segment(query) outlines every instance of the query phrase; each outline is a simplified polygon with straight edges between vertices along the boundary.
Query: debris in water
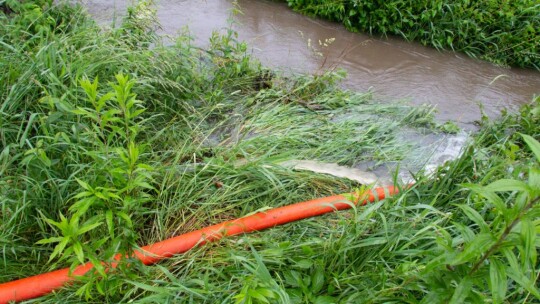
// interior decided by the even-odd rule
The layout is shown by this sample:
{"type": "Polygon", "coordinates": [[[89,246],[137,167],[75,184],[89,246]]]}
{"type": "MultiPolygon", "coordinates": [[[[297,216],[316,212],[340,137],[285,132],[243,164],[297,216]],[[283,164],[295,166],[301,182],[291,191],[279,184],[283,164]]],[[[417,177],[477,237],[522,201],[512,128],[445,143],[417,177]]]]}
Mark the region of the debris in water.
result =
{"type": "Polygon", "coordinates": [[[375,174],[357,169],[339,165],[335,163],[327,163],[311,160],[289,160],[278,164],[285,167],[290,167],[296,170],[304,170],[311,171],[317,173],[328,174],[337,177],[342,178],[346,178],[350,180],[355,181],[363,185],[372,185],[381,186],[378,184],[379,180],[375,174]]]}

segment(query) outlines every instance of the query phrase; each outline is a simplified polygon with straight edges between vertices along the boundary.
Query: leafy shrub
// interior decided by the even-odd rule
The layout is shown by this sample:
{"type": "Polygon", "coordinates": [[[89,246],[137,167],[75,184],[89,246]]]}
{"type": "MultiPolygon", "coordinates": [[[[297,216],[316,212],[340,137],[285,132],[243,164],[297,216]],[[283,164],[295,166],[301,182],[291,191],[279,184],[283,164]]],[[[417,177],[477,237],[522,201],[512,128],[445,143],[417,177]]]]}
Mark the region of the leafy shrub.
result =
{"type": "Polygon", "coordinates": [[[531,0],[506,1],[496,0],[468,1],[464,0],[454,1],[413,1],[409,0],[375,1],[354,0],[338,1],[310,0],[287,0],[288,6],[300,12],[341,22],[350,30],[367,32],[371,34],[399,35],[408,40],[416,40],[425,45],[430,45],[440,49],[449,49],[464,52],[473,57],[479,57],[500,64],[540,69],[539,47],[540,43],[540,6],[537,1],[531,0]]]}

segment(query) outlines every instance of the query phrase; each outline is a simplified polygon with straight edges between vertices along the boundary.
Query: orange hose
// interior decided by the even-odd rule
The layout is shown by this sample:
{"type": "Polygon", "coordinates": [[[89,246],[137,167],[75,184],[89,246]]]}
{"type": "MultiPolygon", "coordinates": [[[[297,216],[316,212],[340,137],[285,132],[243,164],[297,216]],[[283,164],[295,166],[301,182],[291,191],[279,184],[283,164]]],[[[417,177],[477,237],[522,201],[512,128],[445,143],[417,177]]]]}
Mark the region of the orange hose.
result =
{"type": "MultiPolygon", "coordinates": [[[[153,264],[163,259],[185,252],[198,245],[218,240],[226,236],[230,236],[264,229],[303,219],[320,215],[339,210],[348,209],[353,206],[344,195],[336,195],[294,204],[261,212],[248,216],[214,225],[178,236],[140,248],[141,249],[133,254],[146,265],[153,264]]],[[[94,267],[90,262],[75,268],[71,275],[68,268],[41,274],[34,276],[0,284],[0,303],[7,303],[11,301],[22,301],[42,296],[60,288],[69,282],[75,280],[77,276],[82,276],[94,267]]],[[[382,187],[367,191],[360,196],[356,196],[354,204],[361,205],[385,198],[387,194],[392,195],[399,191],[396,187],[391,186],[386,188],[382,187]]],[[[115,267],[115,262],[111,267],[115,267]]],[[[116,259],[121,258],[117,255],[116,259]]]]}

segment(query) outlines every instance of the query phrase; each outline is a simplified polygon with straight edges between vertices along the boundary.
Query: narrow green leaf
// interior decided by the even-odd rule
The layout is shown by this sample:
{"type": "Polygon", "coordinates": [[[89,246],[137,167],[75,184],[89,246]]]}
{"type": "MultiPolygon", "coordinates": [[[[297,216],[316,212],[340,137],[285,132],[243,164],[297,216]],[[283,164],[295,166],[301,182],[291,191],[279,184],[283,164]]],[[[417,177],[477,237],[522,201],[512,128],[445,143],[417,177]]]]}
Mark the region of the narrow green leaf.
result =
{"type": "Polygon", "coordinates": [[[464,212],[466,216],[470,219],[476,224],[477,224],[482,231],[485,232],[489,231],[489,227],[480,214],[475,210],[469,206],[467,205],[458,205],[459,208],[464,212]]]}
{"type": "Polygon", "coordinates": [[[535,167],[531,167],[529,171],[529,184],[531,188],[535,189],[540,190],[540,169],[535,167]]]}
{"type": "Polygon", "coordinates": [[[68,237],[64,237],[62,241],[56,246],[51,255],[49,259],[49,261],[52,261],[56,256],[62,252],[68,243],[69,242],[69,238],[68,237]]]}
{"type": "Polygon", "coordinates": [[[127,282],[140,289],[156,293],[163,294],[170,294],[171,292],[169,289],[161,287],[155,286],[150,285],[134,281],[129,280],[125,282],[127,282]]]}
{"type": "Polygon", "coordinates": [[[520,233],[522,240],[525,245],[524,252],[525,250],[525,260],[530,262],[532,265],[536,265],[537,253],[535,245],[536,239],[536,228],[530,219],[525,218],[520,222],[521,229],[520,233]]]}
{"type": "Polygon", "coordinates": [[[89,231],[94,229],[102,224],[103,223],[95,223],[88,225],[86,224],[78,230],[78,235],[81,235],[89,231]]]}
{"type": "Polygon", "coordinates": [[[88,183],[85,182],[77,178],[76,180],[79,185],[86,190],[90,191],[94,191],[93,190],[88,183]]]}
{"type": "Polygon", "coordinates": [[[499,260],[495,259],[490,259],[490,285],[494,303],[503,303],[506,294],[507,288],[507,277],[505,268],[503,264],[499,260]]]}
{"type": "Polygon", "coordinates": [[[133,224],[131,219],[126,213],[122,212],[117,212],[117,215],[126,221],[128,227],[133,227],[133,224]]]}
{"type": "Polygon", "coordinates": [[[31,129],[33,125],[34,121],[38,115],[38,113],[34,113],[32,114],[31,114],[28,120],[25,130],[19,140],[19,146],[22,148],[28,137],[28,134],[31,129]]]}
{"type": "Polygon", "coordinates": [[[539,142],[532,137],[528,135],[524,134],[521,134],[527,144],[531,150],[535,155],[538,162],[540,162],[540,142],[539,142]]]}
{"type": "Polygon", "coordinates": [[[93,256],[89,254],[88,258],[98,273],[105,278],[107,277],[103,264],[93,256]]]}
{"type": "Polygon", "coordinates": [[[74,252],[76,255],[78,260],[82,265],[84,262],[84,253],[81,245],[78,241],[74,243],[72,247],[73,247],[74,252]]]}
{"type": "Polygon", "coordinates": [[[78,198],[88,197],[93,195],[93,193],[88,191],[85,191],[78,193],[74,198],[80,199],[78,198]]]}
{"type": "Polygon", "coordinates": [[[109,234],[111,238],[114,238],[114,229],[113,214],[111,209],[107,210],[105,216],[108,228],[109,234]]]}
{"type": "Polygon", "coordinates": [[[43,239],[36,242],[36,244],[46,244],[59,242],[63,240],[65,238],[61,237],[53,237],[51,238],[43,239]]]}
{"type": "Polygon", "coordinates": [[[44,220],[52,226],[53,226],[57,227],[61,229],[62,227],[62,226],[61,222],[57,222],[51,219],[45,218],[44,220]]]}

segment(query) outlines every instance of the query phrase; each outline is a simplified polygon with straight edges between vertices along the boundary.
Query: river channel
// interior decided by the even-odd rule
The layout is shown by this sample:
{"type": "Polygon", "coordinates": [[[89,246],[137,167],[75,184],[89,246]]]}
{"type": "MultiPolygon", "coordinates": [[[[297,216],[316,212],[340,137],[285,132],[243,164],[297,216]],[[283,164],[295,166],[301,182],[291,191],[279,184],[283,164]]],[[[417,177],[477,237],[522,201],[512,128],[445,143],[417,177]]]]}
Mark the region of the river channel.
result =
{"type": "MultiPolygon", "coordinates": [[[[468,57],[464,54],[436,50],[395,37],[381,38],[350,32],[338,24],[304,16],[290,10],[285,3],[262,0],[238,0],[237,4],[242,13],[234,15],[233,27],[239,34],[239,38],[247,42],[252,52],[264,65],[287,72],[318,73],[330,69],[343,68],[349,73],[343,84],[346,88],[362,91],[371,90],[380,98],[386,100],[404,99],[413,105],[428,104],[435,106],[437,110],[436,118],[440,121],[452,120],[465,129],[474,129],[474,122],[480,118],[480,103],[488,116],[494,117],[504,108],[515,109],[521,104],[531,101],[534,95],[540,94],[540,72],[532,70],[499,67],[486,62],[468,57]],[[328,42],[326,47],[318,42],[328,42]]],[[[233,4],[230,0],[157,0],[156,6],[162,34],[176,35],[186,25],[195,37],[195,44],[205,47],[213,30],[222,30],[230,26],[233,4]]],[[[79,0],[101,24],[110,25],[114,20],[118,23],[132,1],[126,0],[79,0]]]]}
{"type": "MultiPolygon", "coordinates": [[[[342,86],[357,91],[373,91],[377,99],[386,102],[402,100],[412,105],[428,104],[436,108],[436,118],[439,122],[452,121],[467,131],[476,130],[475,122],[481,118],[480,104],[487,116],[496,117],[502,109],[516,110],[521,104],[530,102],[535,95],[540,95],[540,72],[533,70],[500,67],[459,53],[440,51],[395,37],[380,38],[358,33],[351,33],[339,24],[304,16],[289,9],[285,3],[265,0],[238,0],[235,5],[242,13],[232,15],[235,4],[230,0],[156,0],[157,17],[161,27],[158,33],[172,37],[187,27],[195,38],[194,43],[202,47],[206,47],[213,30],[223,31],[232,25],[239,35],[239,39],[247,42],[253,55],[266,66],[288,73],[319,73],[331,69],[344,69],[349,73],[342,86]]],[[[399,174],[404,182],[410,179],[408,173],[423,169],[430,171],[439,165],[458,156],[467,139],[467,132],[462,132],[456,135],[416,134],[402,138],[416,146],[405,158],[399,174]]],[[[128,6],[134,4],[129,0],[74,0],[83,4],[94,18],[103,26],[113,26],[119,24],[128,6]]],[[[372,163],[363,163],[356,168],[375,172],[381,178],[388,178],[398,164],[376,165],[372,163]]]]}

